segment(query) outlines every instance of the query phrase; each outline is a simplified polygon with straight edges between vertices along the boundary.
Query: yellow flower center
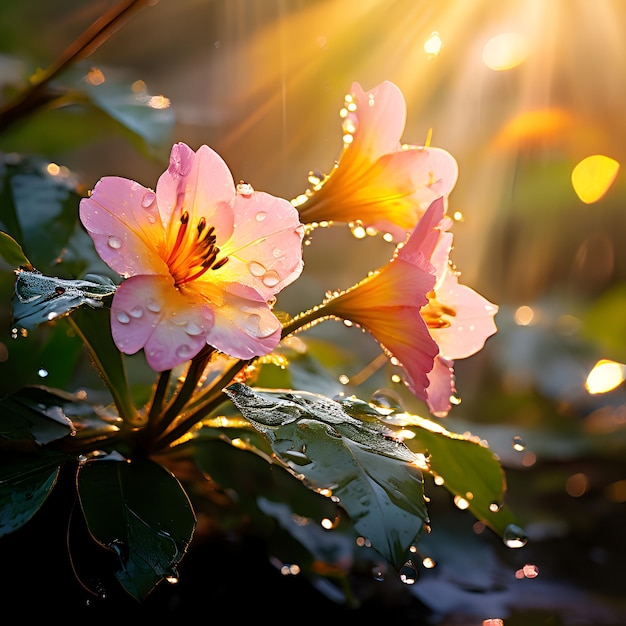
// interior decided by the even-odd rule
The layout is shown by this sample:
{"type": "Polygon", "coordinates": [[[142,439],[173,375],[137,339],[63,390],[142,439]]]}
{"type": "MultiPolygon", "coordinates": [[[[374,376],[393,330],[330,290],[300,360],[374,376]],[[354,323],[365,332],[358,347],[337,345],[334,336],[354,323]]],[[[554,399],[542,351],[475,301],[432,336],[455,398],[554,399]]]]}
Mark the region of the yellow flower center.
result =
{"type": "Polygon", "coordinates": [[[439,302],[435,299],[436,295],[433,291],[427,294],[429,301],[421,310],[422,317],[429,328],[436,329],[446,328],[451,326],[451,321],[445,318],[456,317],[456,310],[439,302]]]}
{"type": "Polygon", "coordinates": [[[194,280],[201,276],[210,269],[216,270],[224,266],[228,260],[227,255],[217,260],[220,250],[216,244],[215,228],[212,226],[208,228],[204,217],[200,218],[195,229],[189,228],[189,214],[186,210],[181,216],[177,234],[175,242],[166,260],[168,267],[177,287],[194,280]]]}

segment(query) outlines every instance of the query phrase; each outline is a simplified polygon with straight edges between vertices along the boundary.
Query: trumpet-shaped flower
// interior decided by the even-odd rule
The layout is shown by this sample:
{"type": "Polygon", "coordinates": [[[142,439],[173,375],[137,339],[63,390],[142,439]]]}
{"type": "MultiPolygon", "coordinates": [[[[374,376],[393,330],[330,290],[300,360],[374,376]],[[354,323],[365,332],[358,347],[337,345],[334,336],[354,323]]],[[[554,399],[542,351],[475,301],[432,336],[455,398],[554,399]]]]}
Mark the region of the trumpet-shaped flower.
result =
{"type": "Polygon", "coordinates": [[[116,290],[111,307],[112,336],[118,348],[124,353],[133,354],[143,348],[148,363],[156,372],[170,369],[192,358],[207,344],[233,357],[246,359],[269,353],[281,339],[281,325],[269,305],[276,294],[299,276],[302,270],[302,242],[304,227],[299,221],[296,209],[286,200],[253,190],[249,185],[241,184],[236,187],[229,169],[220,156],[206,145],[195,152],[183,142],[173,145],[168,169],[160,176],[154,191],[126,178],[103,177],[80,205],[80,218],[94,242],[98,254],[111,268],[126,278],[116,290]]]}
{"type": "Polygon", "coordinates": [[[486,339],[496,331],[493,318],[498,308],[468,287],[459,284],[457,275],[451,270],[448,257],[452,242],[452,234],[445,230],[451,221],[444,217],[444,200],[440,198],[432,203],[405,244],[397,249],[393,259],[389,263],[354,286],[323,304],[319,314],[350,320],[369,332],[379,343],[388,355],[396,360],[405,371],[407,385],[418,398],[426,401],[431,411],[438,416],[445,416],[450,408],[450,397],[455,392],[454,383],[453,359],[468,357],[482,348],[486,339]]]}
{"type": "Polygon", "coordinates": [[[298,207],[302,221],[309,223],[325,221],[356,223],[389,234],[395,243],[404,241],[428,206],[438,197],[446,198],[455,186],[458,175],[458,165],[453,156],[443,149],[423,146],[402,145],[400,141],[406,122],[406,105],[401,90],[394,84],[386,80],[370,91],[364,91],[359,83],[353,83],[342,110],[344,139],[344,147],[341,157],[330,174],[305,194],[293,201],[298,207]]]}

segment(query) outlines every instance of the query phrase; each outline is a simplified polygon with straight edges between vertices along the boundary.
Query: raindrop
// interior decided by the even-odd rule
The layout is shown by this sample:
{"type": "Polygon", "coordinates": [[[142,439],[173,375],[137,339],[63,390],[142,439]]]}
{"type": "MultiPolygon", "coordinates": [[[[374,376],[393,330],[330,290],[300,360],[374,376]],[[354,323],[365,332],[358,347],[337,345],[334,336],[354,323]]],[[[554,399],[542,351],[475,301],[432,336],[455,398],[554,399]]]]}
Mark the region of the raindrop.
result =
{"type": "Polygon", "coordinates": [[[267,271],[265,267],[260,263],[255,261],[251,261],[248,266],[250,271],[252,275],[256,277],[260,277],[264,275],[267,271]]]}
{"type": "Polygon", "coordinates": [[[123,324],[127,324],[130,322],[130,318],[128,314],[126,312],[122,311],[117,311],[116,314],[116,318],[119,323],[123,324]]]}
{"type": "Polygon", "coordinates": [[[242,181],[237,184],[236,190],[238,194],[244,197],[248,198],[252,196],[254,192],[253,186],[242,181]]]}
{"type": "Polygon", "coordinates": [[[400,580],[404,583],[408,585],[412,585],[416,582],[418,577],[418,573],[417,569],[411,560],[407,560],[400,570],[400,580]]]}
{"type": "Polygon", "coordinates": [[[372,394],[369,400],[369,404],[383,414],[388,415],[397,412],[404,412],[404,408],[402,400],[399,394],[392,390],[386,389],[379,389],[372,394]]]}
{"type": "Polygon", "coordinates": [[[115,250],[120,249],[122,245],[122,240],[115,236],[109,236],[108,239],[107,243],[109,247],[115,250]]]}
{"type": "Polygon", "coordinates": [[[433,569],[436,565],[436,561],[430,557],[424,557],[422,561],[422,565],[427,569],[433,569]]]}
{"type": "Polygon", "coordinates": [[[156,301],[152,299],[149,299],[146,304],[146,307],[150,312],[155,313],[159,313],[161,310],[161,305],[156,301]]]}
{"type": "Polygon", "coordinates": [[[526,545],[528,539],[523,529],[514,524],[508,524],[503,533],[503,540],[506,546],[510,548],[520,548],[526,545]]]}
{"type": "Polygon", "coordinates": [[[39,377],[43,378],[47,377],[49,373],[46,369],[42,367],[37,372],[39,377]]]}
{"type": "Polygon", "coordinates": [[[269,270],[269,271],[265,273],[262,279],[263,284],[267,287],[270,288],[274,287],[280,282],[280,278],[277,272],[273,270],[269,270]]]}
{"type": "Polygon", "coordinates": [[[154,202],[156,198],[156,194],[152,191],[147,191],[143,196],[141,203],[142,207],[147,209],[151,207],[154,202]]]}
{"type": "Polygon", "coordinates": [[[203,330],[199,325],[192,321],[188,321],[184,328],[185,333],[193,337],[202,334],[203,330]]]}
{"type": "Polygon", "coordinates": [[[520,436],[515,436],[512,440],[512,446],[514,450],[519,451],[524,451],[526,446],[525,442],[523,440],[520,436]]]}
{"type": "Polygon", "coordinates": [[[188,345],[187,344],[183,344],[176,349],[176,355],[180,358],[186,359],[191,357],[193,353],[193,352],[192,348],[188,345]]]}
{"type": "Polygon", "coordinates": [[[131,317],[137,319],[141,318],[144,312],[143,308],[139,305],[136,305],[131,309],[129,313],[131,317]]]}

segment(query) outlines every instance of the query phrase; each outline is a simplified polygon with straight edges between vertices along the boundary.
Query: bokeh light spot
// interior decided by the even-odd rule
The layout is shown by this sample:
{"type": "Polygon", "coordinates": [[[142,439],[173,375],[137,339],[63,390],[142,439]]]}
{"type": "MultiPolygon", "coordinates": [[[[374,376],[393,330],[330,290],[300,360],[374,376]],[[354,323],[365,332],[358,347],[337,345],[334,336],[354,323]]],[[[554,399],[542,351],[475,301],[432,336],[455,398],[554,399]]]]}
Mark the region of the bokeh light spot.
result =
{"type": "Polygon", "coordinates": [[[579,162],[574,168],[571,175],[571,180],[574,190],[582,202],[589,204],[596,202],[604,196],[612,185],[618,173],[620,166],[619,162],[611,158],[604,155],[592,155],[579,162]]]}
{"type": "Polygon", "coordinates": [[[614,389],[622,383],[626,376],[626,365],[617,362],[605,359],[601,359],[596,363],[587,377],[585,384],[585,388],[589,394],[598,394],[605,393],[614,389]]]}
{"type": "Polygon", "coordinates": [[[528,46],[526,37],[518,33],[504,33],[491,38],[484,47],[482,56],[484,64],[489,68],[495,71],[505,71],[516,67],[523,63],[527,57],[528,53],[528,46]]]}

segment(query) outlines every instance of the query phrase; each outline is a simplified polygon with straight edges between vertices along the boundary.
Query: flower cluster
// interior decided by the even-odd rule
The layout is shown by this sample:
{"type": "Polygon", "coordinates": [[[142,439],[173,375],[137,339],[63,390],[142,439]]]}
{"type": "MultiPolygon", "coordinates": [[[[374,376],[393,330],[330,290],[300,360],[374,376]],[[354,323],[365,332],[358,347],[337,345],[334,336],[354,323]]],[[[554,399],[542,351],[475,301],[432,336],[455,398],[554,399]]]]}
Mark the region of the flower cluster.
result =
{"type": "Polygon", "coordinates": [[[102,259],[125,279],[114,294],[111,313],[112,336],[119,350],[130,355],[143,349],[148,363],[155,371],[167,371],[191,360],[206,347],[246,361],[272,352],[280,340],[313,323],[332,318],[350,320],[372,334],[388,356],[405,370],[407,387],[438,416],[446,416],[455,390],[453,363],[480,350],[487,338],[496,332],[494,318],[499,308],[460,282],[448,258],[452,247],[451,220],[445,215],[449,195],[457,182],[457,161],[444,149],[400,144],[406,118],[405,100],[397,86],[387,81],[367,92],[354,82],[343,109],[344,150],[333,170],[293,202],[255,191],[248,183],[236,185],[223,159],[206,145],[195,151],[180,142],[173,147],[168,168],[160,177],[154,191],[124,178],[103,177],[80,206],[80,217],[102,259]],[[354,286],[327,299],[318,306],[282,324],[272,310],[276,295],[303,272],[302,243],[305,226],[312,228],[319,222],[359,223],[372,232],[381,232],[397,246],[390,261],[354,286]]]}

